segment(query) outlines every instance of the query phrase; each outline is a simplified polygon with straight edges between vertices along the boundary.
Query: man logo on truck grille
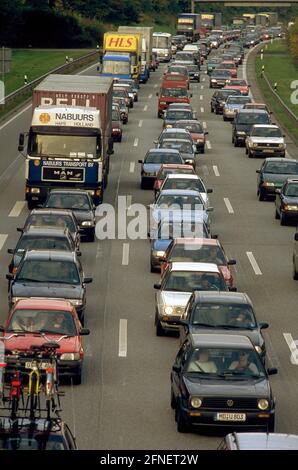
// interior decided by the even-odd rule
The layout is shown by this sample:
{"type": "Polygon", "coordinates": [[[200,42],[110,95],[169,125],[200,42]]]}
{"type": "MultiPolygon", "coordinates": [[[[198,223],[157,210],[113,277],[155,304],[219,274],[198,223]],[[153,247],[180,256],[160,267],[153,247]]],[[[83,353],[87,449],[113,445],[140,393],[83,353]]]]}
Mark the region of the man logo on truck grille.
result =
{"type": "Polygon", "coordinates": [[[50,122],[50,118],[51,119],[49,114],[47,113],[42,113],[41,115],[40,113],[39,119],[41,123],[46,124],[50,122]]]}

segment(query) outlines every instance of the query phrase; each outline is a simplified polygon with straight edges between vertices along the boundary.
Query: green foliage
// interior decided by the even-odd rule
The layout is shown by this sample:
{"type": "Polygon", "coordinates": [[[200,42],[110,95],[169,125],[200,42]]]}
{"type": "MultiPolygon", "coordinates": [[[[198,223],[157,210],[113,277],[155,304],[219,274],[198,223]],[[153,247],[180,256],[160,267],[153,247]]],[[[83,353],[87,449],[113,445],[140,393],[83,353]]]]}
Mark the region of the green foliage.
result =
{"type": "Polygon", "coordinates": [[[296,18],[294,24],[289,29],[287,35],[287,42],[290,55],[293,62],[298,69],[298,18],[296,18]]]}

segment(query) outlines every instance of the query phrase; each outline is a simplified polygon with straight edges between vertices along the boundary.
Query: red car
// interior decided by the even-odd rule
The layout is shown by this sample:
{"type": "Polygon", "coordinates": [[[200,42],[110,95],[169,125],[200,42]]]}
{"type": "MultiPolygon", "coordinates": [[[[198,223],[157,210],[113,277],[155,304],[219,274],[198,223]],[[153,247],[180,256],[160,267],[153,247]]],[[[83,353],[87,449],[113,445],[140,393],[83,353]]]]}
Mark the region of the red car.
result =
{"type": "Polygon", "coordinates": [[[225,61],[224,59],[224,61],[220,63],[218,67],[221,69],[225,69],[230,71],[231,73],[231,77],[233,78],[237,78],[237,67],[234,61],[225,61]]]}
{"type": "Polygon", "coordinates": [[[162,164],[156,176],[156,177],[153,188],[155,193],[155,195],[157,195],[165,179],[168,174],[178,173],[183,174],[195,174],[195,171],[192,165],[182,164],[162,164]]]}
{"type": "MultiPolygon", "coordinates": [[[[12,337],[4,342],[6,350],[11,351],[15,350],[29,352],[32,345],[37,346],[41,345],[47,342],[56,342],[60,346],[57,350],[58,356],[58,367],[59,377],[63,377],[72,378],[74,384],[80,384],[84,353],[81,335],[89,335],[90,331],[82,327],[75,309],[70,302],[63,300],[31,298],[17,301],[11,310],[5,323],[4,327],[5,337],[12,337]]],[[[14,363],[12,357],[8,355],[7,366],[7,370],[14,368],[14,363]]]]}
{"type": "Polygon", "coordinates": [[[112,109],[112,137],[114,142],[121,142],[122,140],[122,124],[119,106],[114,106],[113,104],[112,109]]]}
{"type": "Polygon", "coordinates": [[[198,120],[180,120],[175,122],[175,124],[174,124],[176,128],[182,128],[188,130],[190,133],[193,141],[193,145],[195,145],[198,152],[203,153],[205,153],[206,136],[209,132],[204,130],[201,124],[198,120]]]}
{"type": "Polygon", "coordinates": [[[249,93],[250,84],[249,86],[246,81],[247,80],[241,79],[230,79],[228,84],[223,88],[226,89],[234,89],[239,90],[239,92],[243,95],[248,95],[249,93]]]}
{"type": "Polygon", "coordinates": [[[177,86],[185,87],[186,86],[189,90],[189,82],[190,84],[189,76],[175,72],[172,72],[164,74],[162,85],[163,88],[164,84],[165,81],[165,83],[173,81],[175,82],[177,86]]]}
{"type": "Polygon", "coordinates": [[[178,239],[173,239],[166,251],[163,258],[164,260],[161,264],[161,276],[171,263],[176,261],[183,262],[198,262],[213,263],[217,265],[224,277],[227,287],[231,290],[236,290],[234,277],[230,266],[236,264],[236,260],[228,260],[221,244],[218,239],[200,238],[176,238],[178,239]]]}
{"type": "Polygon", "coordinates": [[[159,118],[163,116],[164,112],[167,108],[170,103],[190,103],[190,97],[193,95],[189,95],[187,86],[184,83],[184,86],[181,85],[181,80],[180,82],[172,81],[164,81],[160,91],[157,95],[159,97],[158,102],[158,110],[157,114],[159,118]]]}

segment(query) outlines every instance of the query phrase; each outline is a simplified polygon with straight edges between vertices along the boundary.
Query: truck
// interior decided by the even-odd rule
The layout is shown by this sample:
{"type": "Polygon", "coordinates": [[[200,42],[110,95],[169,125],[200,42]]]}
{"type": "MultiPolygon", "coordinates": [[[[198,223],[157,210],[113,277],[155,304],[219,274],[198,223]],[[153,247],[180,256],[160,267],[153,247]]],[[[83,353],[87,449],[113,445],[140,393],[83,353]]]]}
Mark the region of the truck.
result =
{"type": "Polygon", "coordinates": [[[278,20],[278,16],[277,12],[264,12],[256,14],[255,19],[255,24],[267,27],[274,26],[276,25],[278,20]]]}
{"type": "Polygon", "coordinates": [[[222,13],[211,13],[213,14],[207,13],[201,13],[200,16],[200,21],[201,25],[205,26],[209,31],[214,28],[217,27],[221,27],[222,23],[222,13]]]}
{"type": "MultiPolygon", "coordinates": [[[[112,94],[113,80],[109,78],[90,76],[50,74],[33,91],[32,108],[33,112],[31,124],[28,134],[25,170],[25,199],[30,210],[45,201],[51,188],[77,188],[87,190],[92,197],[95,205],[102,203],[104,190],[107,185],[109,169],[109,156],[113,153],[112,128],[112,94]]],[[[19,151],[23,153],[25,144],[25,134],[21,133],[19,137],[19,151]]]]}
{"type": "Polygon", "coordinates": [[[140,82],[145,83],[147,82],[150,76],[150,66],[152,59],[152,43],[153,27],[129,26],[118,26],[118,32],[131,33],[140,33],[142,36],[141,69],[140,78],[140,82]]]}
{"type": "Polygon", "coordinates": [[[178,14],[177,21],[177,26],[176,30],[177,34],[184,34],[187,38],[189,41],[193,41],[198,40],[200,36],[200,32],[199,30],[201,22],[200,15],[201,14],[189,13],[180,13],[182,14],[178,14]]]}
{"type": "Polygon", "coordinates": [[[102,65],[101,75],[110,77],[125,78],[131,78],[138,82],[140,77],[141,65],[142,39],[142,35],[139,33],[106,32],[104,35],[102,65]]]}
{"type": "Polygon", "coordinates": [[[170,33],[160,32],[154,32],[153,35],[152,51],[156,54],[157,60],[160,62],[168,62],[171,60],[172,56],[172,36],[170,33]]]}

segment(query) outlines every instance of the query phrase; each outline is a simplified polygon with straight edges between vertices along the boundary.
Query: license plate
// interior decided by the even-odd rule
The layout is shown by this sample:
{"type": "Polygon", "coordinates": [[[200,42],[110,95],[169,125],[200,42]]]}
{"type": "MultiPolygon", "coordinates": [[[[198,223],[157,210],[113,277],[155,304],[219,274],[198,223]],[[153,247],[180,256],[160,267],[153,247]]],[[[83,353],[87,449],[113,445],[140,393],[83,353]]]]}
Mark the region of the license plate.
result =
{"type": "Polygon", "coordinates": [[[246,414],[244,413],[217,413],[217,418],[215,418],[219,421],[223,421],[244,422],[246,421],[246,414]]]}
{"type": "MultiPolygon", "coordinates": [[[[44,370],[53,366],[51,364],[46,362],[41,362],[43,363],[39,363],[39,369],[43,369],[44,370]]],[[[25,368],[28,369],[33,369],[34,365],[34,363],[32,362],[26,362],[25,364],[25,368]]]]}
{"type": "Polygon", "coordinates": [[[266,153],[272,153],[275,151],[271,149],[264,149],[263,152],[266,153]]]}

